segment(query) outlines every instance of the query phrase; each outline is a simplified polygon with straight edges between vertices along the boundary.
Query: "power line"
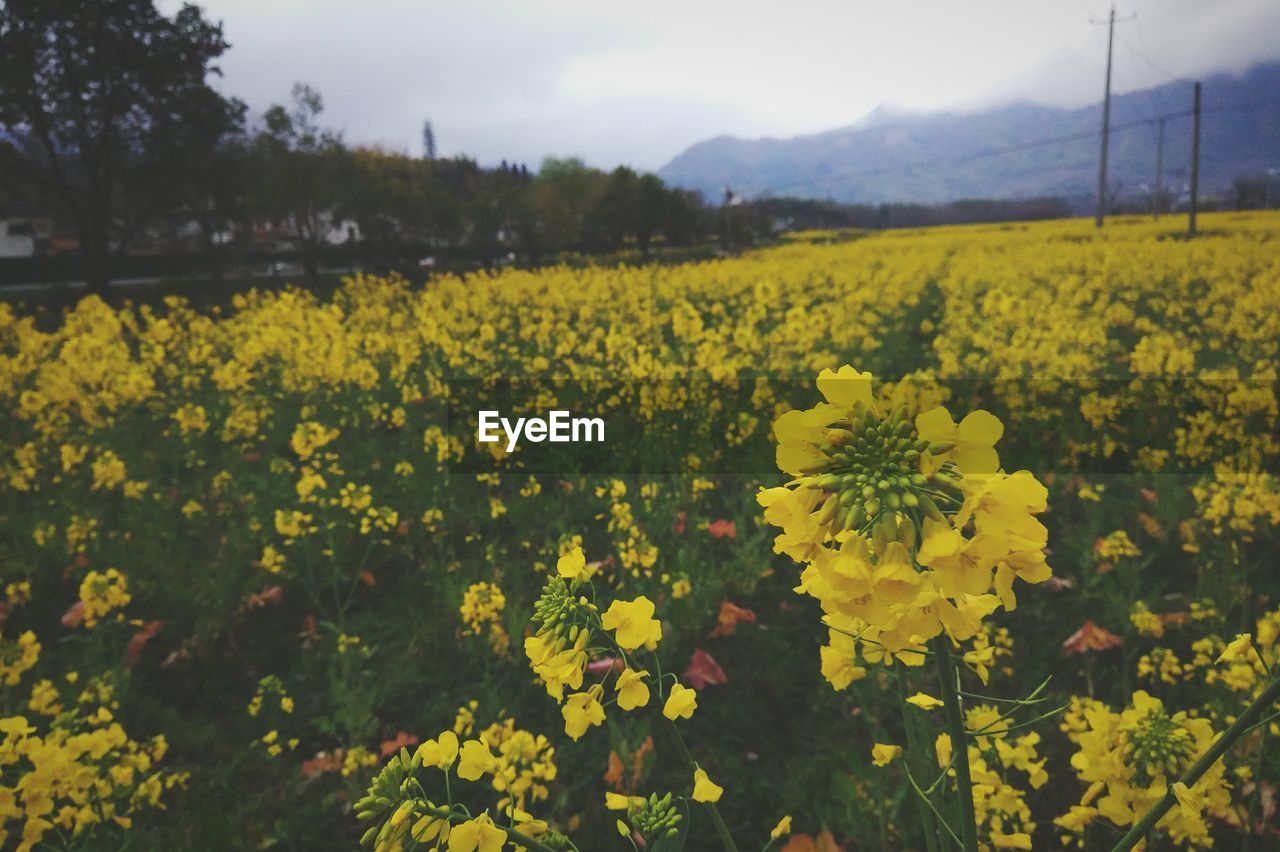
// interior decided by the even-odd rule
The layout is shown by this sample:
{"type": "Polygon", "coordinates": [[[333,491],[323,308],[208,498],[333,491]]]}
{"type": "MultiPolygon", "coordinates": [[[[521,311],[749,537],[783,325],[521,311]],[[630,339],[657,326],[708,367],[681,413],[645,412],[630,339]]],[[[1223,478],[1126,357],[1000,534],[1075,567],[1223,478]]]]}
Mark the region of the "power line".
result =
{"type": "MultiPolygon", "coordinates": [[[[856,180],[891,174],[948,167],[984,159],[1075,141],[1079,141],[1096,137],[1096,131],[1088,130],[1030,141],[1025,143],[986,149],[958,156],[897,164],[868,170],[852,175],[849,179],[856,180]]],[[[1189,108],[1111,125],[1111,132],[1121,132],[1154,125],[1160,122],[1192,117],[1195,109],[1189,108]]],[[[1243,110],[1255,110],[1267,108],[1280,108],[1280,99],[1264,99],[1245,103],[1228,104],[1202,108],[1202,114],[1243,110]]]]}
{"type": "MultiPolygon", "coordinates": [[[[1139,20],[1136,25],[1137,32],[1143,47],[1143,52],[1134,54],[1147,65],[1157,71],[1166,75],[1174,82],[1179,82],[1189,85],[1193,85],[1193,81],[1178,75],[1171,74],[1164,65],[1155,62],[1149,58],[1154,53],[1151,49],[1151,43],[1147,36],[1143,23],[1139,20]]],[[[1160,100],[1162,108],[1167,108],[1162,91],[1156,90],[1156,96],[1160,100]]]]}
{"type": "MultiPolygon", "coordinates": [[[[903,172],[958,165],[974,161],[1068,142],[1094,138],[1097,131],[1089,130],[1053,137],[1040,139],[1025,143],[988,149],[945,159],[918,161],[882,167],[859,173],[854,177],[861,178],[903,172]]],[[[1113,126],[1112,131],[1122,131],[1149,125],[1154,119],[1142,119],[1113,126]]],[[[1165,117],[1179,117],[1191,115],[1190,109],[1175,113],[1170,113],[1165,117]]]]}
{"type": "Polygon", "coordinates": [[[1140,51],[1121,35],[1117,37],[1130,54],[1144,63],[1173,82],[1185,83],[1189,85],[1194,85],[1194,81],[1176,74],[1152,60],[1142,52],[1140,51]]]}

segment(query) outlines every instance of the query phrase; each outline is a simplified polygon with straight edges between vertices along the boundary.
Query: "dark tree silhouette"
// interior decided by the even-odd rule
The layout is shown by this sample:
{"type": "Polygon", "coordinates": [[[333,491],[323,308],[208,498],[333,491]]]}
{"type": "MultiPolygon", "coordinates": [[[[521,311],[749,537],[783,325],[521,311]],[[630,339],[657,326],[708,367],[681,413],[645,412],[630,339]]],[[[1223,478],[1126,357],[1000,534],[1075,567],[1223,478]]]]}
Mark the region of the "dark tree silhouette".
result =
{"type": "Polygon", "coordinates": [[[206,81],[218,70],[210,64],[228,48],[220,27],[205,20],[197,7],[185,4],[171,19],[162,15],[150,0],[6,0],[0,4],[0,154],[29,195],[58,200],[77,230],[90,288],[105,295],[109,286],[111,253],[122,251],[149,221],[178,207],[196,172],[191,165],[217,147],[221,138],[236,127],[242,107],[221,97],[206,81]]]}

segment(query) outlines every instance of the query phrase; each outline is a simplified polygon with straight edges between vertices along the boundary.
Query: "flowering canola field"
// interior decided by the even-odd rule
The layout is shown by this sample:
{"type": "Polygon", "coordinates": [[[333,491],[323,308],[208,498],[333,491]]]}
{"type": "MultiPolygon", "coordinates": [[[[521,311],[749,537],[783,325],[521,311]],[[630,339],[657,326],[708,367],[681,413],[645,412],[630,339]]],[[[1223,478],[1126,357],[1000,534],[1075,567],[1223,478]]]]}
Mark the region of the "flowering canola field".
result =
{"type": "Polygon", "coordinates": [[[357,276],[326,300],[295,289],[238,296],[228,308],[199,312],[181,300],[112,307],[91,296],[57,318],[0,303],[0,847],[9,848],[341,848],[483,850],[954,849],[1271,847],[1277,844],[1280,462],[1280,215],[1207,215],[1204,235],[1187,241],[1172,222],[1116,219],[1100,232],[1082,220],[886,232],[827,246],[801,240],[731,259],[676,266],[505,271],[426,283],[357,276]],[[560,446],[477,443],[476,412],[487,407],[526,415],[560,408],[606,421],[604,443],[560,446]]]}

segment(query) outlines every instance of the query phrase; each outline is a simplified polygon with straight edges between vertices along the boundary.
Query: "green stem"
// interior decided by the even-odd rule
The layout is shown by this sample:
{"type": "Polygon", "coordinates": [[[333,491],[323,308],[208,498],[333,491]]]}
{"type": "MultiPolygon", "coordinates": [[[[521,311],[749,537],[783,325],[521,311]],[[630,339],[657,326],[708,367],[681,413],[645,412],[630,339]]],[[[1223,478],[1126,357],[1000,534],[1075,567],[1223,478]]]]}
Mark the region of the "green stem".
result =
{"type": "MultiPolygon", "coordinates": [[[[738,848],[732,838],[726,825],[720,815],[714,802],[704,802],[704,803],[720,841],[728,852],[739,852],[738,848]]],[[[688,771],[692,773],[695,768],[695,763],[676,725],[672,721],[671,726],[688,771]]]]}
{"type": "Polygon", "coordinates": [[[909,782],[918,798],[936,817],[936,824],[941,826],[954,842],[958,844],[962,843],[941,813],[938,811],[926,792],[921,788],[907,767],[906,772],[909,782]]]}
{"type": "MultiPolygon", "coordinates": [[[[913,761],[919,766],[923,765],[924,749],[917,732],[918,724],[911,714],[916,710],[905,702],[907,689],[902,674],[902,663],[897,663],[900,705],[907,739],[908,753],[907,758],[908,764],[913,761]]],[[[917,793],[917,806],[925,841],[927,852],[939,852],[939,848],[935,818],[936,809],[932,801],[928,796],[932,794],[932,788],[927,794],[920,791],[913,781],[912,785],[917,793]]],[[[908,767],[909,779],[911,774],[908,767]]]]}
{"type": "MultiPolygon", "coordinates": [[[[1249,706],[1226,731],[1219,736],[1205,753],[1179,780],[1190,789],[1254,723],[1260,718],[1264,711],[1280,698],[1280,678],[1270,684],[1249,706]]],[[[1171,784],[1165,793],[1129,831],[1112,847],[1112,852],[1126,852],[1132,849],[1148,834],[1175,803],[1176,797],[1171,784]]]]}
{"type": "Polygon", "coordinates": [[[980,729],[969,732],[971,737],[983,736],[990,737],[996,737],[1003,736],[1011,732],[1034,726],[1035,725],[1067,710],[1072,705],[1068,703],[1023,722],[1007,725],[1004,729],[990,730],[988,725],[980,729]]]}
{"type": "Polygon", "coordinates": [[[933,639],[933,649],[941,681],[942,694],[952,745],[952,751],[956,775],[956,786],[961,815],[960,831],[964,852],[977,852],[977,830],[970,768],[967,750],[968,742],[958,690],[958,677],[950,654],[949,641],[945,634],[933,639]]]}
{"type": "MultiPolygon", "coordinates": [[[[1254,790],[1250,801],[1248,818],[1249,824],[1241,848],[1242,852],[1248,852],[1252,844],[1252,840],[1259,826],[1258,812],[1261,804],[1262,786],[1260,780],[1263,767],[1268,740],[1269,729],[1264,726],[1261,731],[1260,740],[1254,766],[1254,790]]],[[[1270,719],[1263,719],[1256,725],[1264,725],[1270,719]]],[[[1268,718],[1275,718],[1274,714],[1268,718]]]]}

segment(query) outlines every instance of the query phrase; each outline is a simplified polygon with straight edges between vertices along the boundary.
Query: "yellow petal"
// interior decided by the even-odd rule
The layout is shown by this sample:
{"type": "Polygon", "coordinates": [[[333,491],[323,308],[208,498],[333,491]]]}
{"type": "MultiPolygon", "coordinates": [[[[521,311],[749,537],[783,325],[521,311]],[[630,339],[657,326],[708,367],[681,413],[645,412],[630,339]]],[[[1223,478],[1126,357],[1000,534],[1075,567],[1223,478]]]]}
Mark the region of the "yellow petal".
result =
{"type": "Polygon", "coordinates": [[[902,750],[901,746],[877,743],[873,745],[872,753],[873,763],[878,767],[883,767],[895,759],[902,754],[902,750]]]}
{"type": "Polygon", "coordinates": [[[776,461],[779,468],[785,472],[794,475],[799,475],[810,469],[827,461],[827,457],[818,450],[815,446],[806,444],[796,445],[779,445],[776,450],[776,461]]]}
{"type": "Polygon", "coordinates": [[[851,365],[844,365],[837,371],[823,369],[817,379],[817,387],[829,403],[848,409],[853,409],[861,405],[874,410],[874,398],[872,392],[872,374],[868,372],[859,373],[851,365]]]}
{"type": "Polygon", "coordinates": [[[568,579],[577,579],[585,567],[585,556],[581,547],[576,547],[560,558],[557,563],[557,574],[561,577],[568,579]]]}
{"type": "Polygon", "coordinates": [[[989,412],[982,410],[976,410],[965,416],[958,426],[956,433],[956,438],[959,442],[980,444],[989,447],[993,446],[1003,435],[1004,427],[1001,421],[989,412]]]}
{"type": "Polygon", "coordinates": [[[695,771],[694,780],[693,799],[698,802],[713,803],[718,802],[723,793],[723,788],[713,782],[703,769],[699,768],[695,771]]]}
{"type": "Polygon", "coordinates": [[[964,474],[990,474],[999,471],[999,462],[998,453],[991,446],[963,443],[957,446],[950,457],[964,474]]]}
{"type": "Polygon", "coordinates": [[[921,709],[928,710],[943,706],[943,701],[922,692],[919,692],[914,695],[906,699],[906,702],[921,709]]]}
{"type": "Polygon", "coordinates": [[[957,427],[949,412],[945,407],[940,406],[917,415],[915,422],[918,433],[922,439],[932,442],[941,442],[952,441],[955,437],[957,427]]]}

